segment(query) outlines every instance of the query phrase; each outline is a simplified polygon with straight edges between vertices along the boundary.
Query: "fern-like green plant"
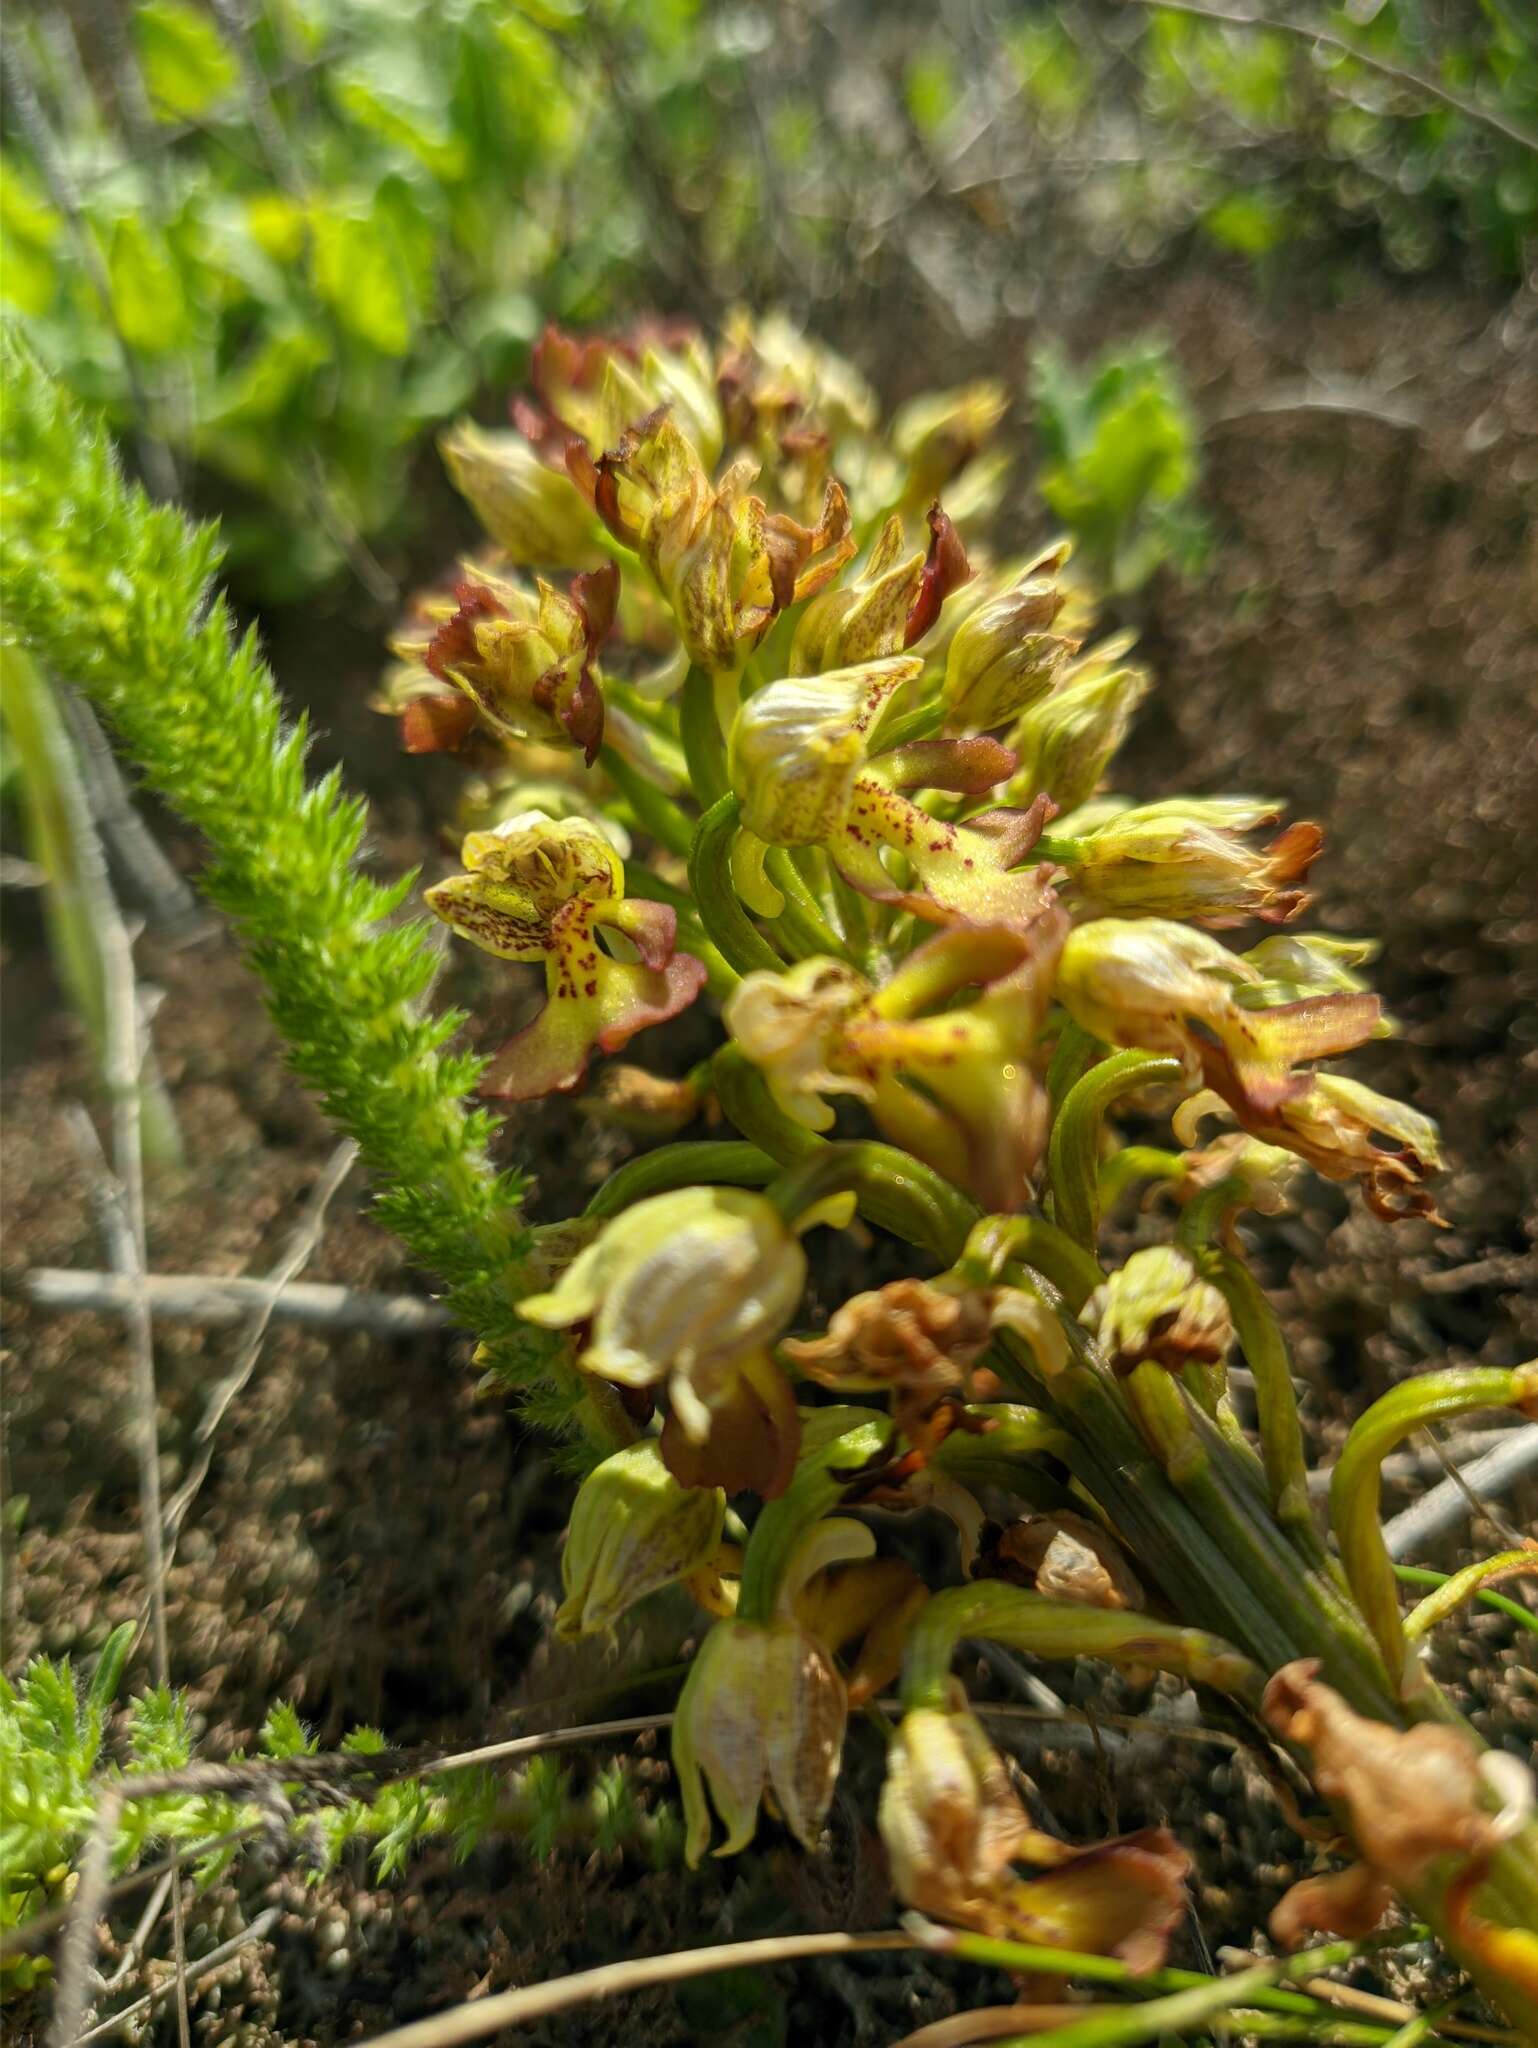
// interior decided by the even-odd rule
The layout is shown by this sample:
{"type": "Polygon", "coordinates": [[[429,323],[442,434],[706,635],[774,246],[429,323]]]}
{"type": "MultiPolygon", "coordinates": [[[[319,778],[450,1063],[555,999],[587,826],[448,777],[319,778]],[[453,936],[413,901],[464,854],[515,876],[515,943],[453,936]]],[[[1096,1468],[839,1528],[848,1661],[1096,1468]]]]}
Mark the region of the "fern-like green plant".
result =
{"type": "Polygon", "coordinates": [[[222,555],[216,531],[151,501],[122,477],[104,433],[87,423],[25,349],[6,339],[2,574],[7,628],[91,698],[155,792],[207,837],[211,856],[203,886],[238,928],[294,1067],[340,1126],[357,1140],[376,1191],[378,1216],[447,1287],[449,1302],[500,1379],[519,1388],[534,1424],[600,1450],[609,1443],[604,1421],[569,1368],[513,1314],[532,1237],[520,1220],[521,1177],[493,1167],[488,1149],[496,1121],[464,1103],[482,1062],[444,1049],[463,1021],[458,1011],[423,1008],[437,960],[423,920],[397,918],[416,877],[381,886],[359,869],[366,810],[334,773],[307,783],[305,722],[288,722],[253,632],[237,636],[225,601],[208,593],[222,555]]]}
{"type": "MultiPolygon", "coordinates": [[[[15,1683],[0,1676],[0,1933],[12,1932],[68,1897],[71,1878],[98,1817],[102,1788],[146,1773],[173,1777],[198,1761],[186,1695],[157,1687],[128,1702],[111,1745],[105,1738],[136,1626],[127,1622],[107,1639],[88,1684],[65,1659],[34,1658],[15,1683]]],[[[619,1759],[597,1773],[589,1790],[574,1786],[571,1769],[553,1756],[538,1754],[507,1776],[482,1766],[397,1778],[344,1798],[329,1784],[324,1804],[295,1817],[296,1844],[315,1876],[333,1869],[350,1847],[361,1842],[380,1881],[399,1874],[424,1839],[447,1839],[461,1859],[493,1832],[523,1843],[535,1861],[546,1861],[564,1844],[637,1855],[659,1869],[681,1861],[682,1831],[671,1807],[638,1799],[628,1766],[619,1759]]],[[[192,1788],[124,1799],[115,1815],[109,1865],[120,1876],[170,1845],[194,1852],[187,1867],[198,1884],[213,1882],[259,1830],[269,1832],[283,1813],[276,1797],[285,1775],[274,1769],[270,1800],[192,1788]]],[[[260,1734],[258,1759],[273,1764],[316,1755],[317,1743],[289,1702],[270,1708],[260,1734]]],[[[0,1963],[0,1998],[30,1989],[50,1965],[19,1947],[0,1963]]],[[[341,1742],[344,1755],[379,1756],[389,1747],[379,1730],[360,1726],[341,1742]]]]}

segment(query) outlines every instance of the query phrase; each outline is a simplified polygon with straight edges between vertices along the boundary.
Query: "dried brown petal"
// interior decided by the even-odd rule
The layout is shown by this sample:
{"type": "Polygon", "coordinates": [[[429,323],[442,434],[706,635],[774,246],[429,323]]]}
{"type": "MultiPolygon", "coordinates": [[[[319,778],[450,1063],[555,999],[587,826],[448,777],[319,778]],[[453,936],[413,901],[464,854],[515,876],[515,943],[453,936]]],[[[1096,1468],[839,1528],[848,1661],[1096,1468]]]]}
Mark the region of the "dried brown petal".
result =
{"type": "Polygon", "coordinates": [[[1493,1822],[1481,1805],[1480,1750],[1472,1739],[1452,1727],[1424,1724],[1402,1731],[1359,1715],[1332,1689],[1315,1678],[1317,1664],[1304,1660],[1285,1666],[1270,1682],[1262,1705],[1266,1720],[1281,1737],[1311,1752],[1314,1779],[1323,1796],[1344,1806],[1355,1843],[1369,1866],[1396,1889],[1415,1885],[1438,1856],[1477,1856],[1490,1846],[1493,1822]]]}
{"type": "Polygon", "coordinates": [[[989,1560],[990,1574],[1044,1595],[1107,1609],[1141,1609],[1145,1603],[1143,1591],[1115,1540],[1094,1522],[1072,1513],[1028,1516],[1016,1521],[1002,1532],[989,1560]]]}
{"type": "Polygon", "coordinates": [[[970,1364],[988,1344],[991,1325],[990,1300],[986,1290],[950,1293],[922,1280],[902,1279],[851,1298],[835,1312],[823,1338],[785,1341],[785,1354],[821,1384],[846,1390],[895,1388],[937,1394],[961,1388],[970,1364]]]}

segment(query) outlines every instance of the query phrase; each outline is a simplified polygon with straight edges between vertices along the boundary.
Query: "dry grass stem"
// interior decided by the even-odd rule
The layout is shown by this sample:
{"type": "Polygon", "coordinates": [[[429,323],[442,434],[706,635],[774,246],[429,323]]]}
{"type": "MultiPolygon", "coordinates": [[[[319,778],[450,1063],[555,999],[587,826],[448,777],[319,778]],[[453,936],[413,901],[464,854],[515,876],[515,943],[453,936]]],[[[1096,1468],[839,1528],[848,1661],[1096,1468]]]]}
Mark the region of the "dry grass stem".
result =
{"type": "Polygon", "coordinates": [[[862,1953],[913,1949],[919,1944],[909,1934],[895,1930],[865,1935],[830,1933],[760,1939],[619,1962],[463,2004],[374,2038],[369,2048],[448,2048],[586,2004],[729,1970],[862,1953]]]}
{"type": "Polygon", "coordinates": [[[1503,1432],[1501,1441],[1384,1525],[1384,1539],[1390,1557],[1399,1562],[1448,1533],[1467,1515],[1488,1513],[1486,1502],[1513,1487],[1538,1468],[1538,1424],[1528,1424],[1503,1432]]]}
{"type": "Polygon", "coordinates": [[[214,1437],[228,1409],[244,1390],[256,1368],[265,1335],[285,1289],[312,1256],[321,1239],[327,1208],[357,1159],[357,1145],[348,1138],[335,1148],[279,1261],[265,1279],[266,1298],[254,1309],[243,1336],[240,1351],[230,1372],[214,1389],[194,1436],[199,1450],[184,1482],[166,1505],[163,1525],[173,1554],[176,1537],[212,1465],[214,1437]]]}
{"type": "MultiPolygon", "coordinates": [[[[295,1281],[271,1304],[271,1318],[312,1327],[360,1329],[387,1339],[404,1340],[453,1328],[453,1317],[434,1301],[326,1283],[295,1281]]],[[[271,1280],[253,1276],[151,1275],[145,1287],[154,1316],[218,1327],[238,1323],[261,1309],[271,1295],[271,1280]]],[[[118,1274],[41,1267],[26,1275],[27,1292],[36,1304],[64,1311],[95,1310],[124,1315],[133,1299],[131,1286],[118,1274]]]]}
{"type": "MultiPolygon", "coordinates": [[[[279,1917],[279,1908],[272,1907],[265,1910],[243,1930],[202,1957],[178,1982],[178,1989],[198,1982],[229,1961],[236,1953],[262,1938],[279,1917]]],[[[84,2044],[111,2034],[149,2012],[164,1998],[167,1987],[161,1986],[75,2037],[77,2048],[84,2048],[84,2044]]]]}

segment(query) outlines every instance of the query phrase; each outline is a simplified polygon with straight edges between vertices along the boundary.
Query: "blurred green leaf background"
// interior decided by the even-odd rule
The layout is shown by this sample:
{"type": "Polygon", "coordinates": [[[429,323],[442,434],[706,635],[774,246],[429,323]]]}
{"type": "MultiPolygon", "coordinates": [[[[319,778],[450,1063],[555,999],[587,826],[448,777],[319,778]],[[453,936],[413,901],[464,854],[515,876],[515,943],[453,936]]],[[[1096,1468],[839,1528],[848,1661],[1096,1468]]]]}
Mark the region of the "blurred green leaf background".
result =
{"type": "MultiPolygon", "coordinates": [[[[351,569],[381,601],[392,583],[375,554],[408,542],[432,497],[413,481],[426,430],[476,400],[493,416],[545,320],[584,326],[653,306],[712,319],[734,301],[777,302],[866,355],[890,341],[892,306],[923,339],[931,373],[970,335],[1041,328],[1097,265],[1145,266],[1190,240],[1267,277],[1295,250],[1412,273],[1440,267],[1514,286],[1538,222],[1538,156],[1425,89],[1450,89],[1517,129],[1538,130],[1538,31],[1524,0],[1364,0],[1291,12],[1422,83],[1408,83],[1309,38],[1115,0],[951,0],[939,8],[898,0],[436,0],[143,0],[128,10],[74,1],[11,8],[6,35],[0,294],[76,393],[106,406],[152,482],[223,514],[243,586],[267,602],[299,596],[351,569]]],[[[1063,470],[1063,366],[1045,357],[1036,370],[1048,461],[1063,470]]],[[[1058,477],[1054,509],[1075,524],[1083,491],[1126,490],[1135,480],[1058,477]]],[[[1136,370],[1147,429],[1182,436],[1177,413],[1151,399],[1148,364],[1136,370]]],[[[1145,484],[1157,498],[1184,458],[1175,444],[1145,484]]]]}

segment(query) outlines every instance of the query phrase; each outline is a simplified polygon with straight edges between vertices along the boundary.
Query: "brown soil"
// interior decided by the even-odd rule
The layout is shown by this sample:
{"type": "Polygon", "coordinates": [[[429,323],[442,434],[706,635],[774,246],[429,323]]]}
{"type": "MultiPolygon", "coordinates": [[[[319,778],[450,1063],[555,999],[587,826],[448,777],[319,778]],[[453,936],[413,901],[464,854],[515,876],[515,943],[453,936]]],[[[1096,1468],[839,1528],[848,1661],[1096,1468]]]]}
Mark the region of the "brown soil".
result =
{"type": "MultiPolygon", "coordinates": [[[[1143,598],[1144,641],[1164,686],[1130,747],[1127,778],[1140,791],[1256,789],[1286,797],[1329,829],[1319,911],[1328,929],[1384,937],[1378,981],[1405,1034],[1360,1059],[1357,1072],[1441,1118],[1452,1160],[1441,1196],[1452,1230],[1382,1227],[1327,1189],[1263,1237],[1259,1257],[1288,1314],[1319,1447],[1393,1378],[1436,1358],[1510,1362],[1533,1351],[1535,913],[1530,835],[1538,806],[1531,691],[1538,632],[1538,388],[1531,325],[1446,289],[1362,286],[1336,306],[1265,303],[1227,278],[1188,272],[1151,281],[1073,338],[1089,342],[1158,318],[1210,418],[1205,492],[1217,541],[1205,576],[1186,588],[1164,577],[1143,598]],[[1304,411],[1245,411],[1306,371],[1405,383],[1422,426],[1304,411]],[[1421,1278],[1478,1266],[1442,1292],[1421,1292],[1421,1278]]],[[[168,1576],[172,1671],[194,1701],[209,1755],[250,1739],[273,1698],[290,1697],[326,1741],[363,1719],[403,1742],[491,1740],[514,1706],[603,1681],[598,1666],[532,1655],[553,1589],[562,1492],[503,1405],[480,1398],[460,1343],[386,1344],[277,1328],[218,1438],[218,1453],[168,1576]]],[[[464,1869],[431,1855],[386,1889],[353,1868],[315,1888],[256,1859],[193,1910],[194,1953],[267,1901],[283,1909],[274,1933],[193,2000],[200,2039],[335,2041],[465,1996],[635,1951],[795,1926],[878,1924],[889,1912],[868,1830],[842,1803],[822,1860],[766,1851],[694,1878],[564,1849],[541,1871],[515,1843],[481,1851],[464,1869]]],[[[85,1658],[143,1602],[125,1343],[111,1319],[34,1310],[20,1284],[27,1267],[103,1263],[63,1111],[87,1091],[77,1034],[58,1002],[30,905],[6,898],[5,1222],[9,1487],[28,1498],[7,1619],[7,1668],[40,1650],[85,1658]]],[[[261,1272],[275,1260],[333,1141],[285,1072],[251,980],[222,935],[177,952],[147,939],[143,968],[164,992],[154,1042],[186,1136],[187,1162],[151,1186],[149,1257],[159,1271],[261,1272]]],[[[1242,1760],[1174,1739],[1101,1758],[1022,1743],[1046,1813],[1068,1833],[1170,1820],[1199,1857],[1199,1942],[1246,1941],[1298,1864],[1298,1843],[1242,1760]]],[[[954,1972],[884,1959],[652,1999],[626,2010],[627,2040],[877,2043],[954,2007],[954,1972]]],[[[333,613],[270,622],[276,671],[319,719],[319,761],[340,758],[376,799],[378,859],[391,872],[430,851],[434,774],[404,773],[387,729],[364,709],[381,635],[348,601],[333,613]]],[[[1538,1702],[1507,1623],[1489,1614],[1449,1630],[1438,1660],[1494,1735],[1530,1736],[1538,1702]]],[[[237,1337],[165,1323],[157,1343],[164,1484],[179,1483],[208,1388],[229,1366],[237,1337]]],[[[507,1134],[549,1214],[576,1206],[615,1148],[544,1110],[507,1134]]],[[[308,1277],[423,1291],[351,1182],[336,1201],[308,1277]]],[[[1106,1710],[1147,1711],[1134,1689],[1060,1669],[1049,1682],[1106,1710]]],[[[564,2045],[612,2038],[603,2009],[538,2036],[564,2045]]],[[[645,1652],[661,1664],[679,1647],[664,1621],[645,1652]]],[[[857,1739],[851,1780],[875,1779],[857,1739]]],[[[495,1001],[477,966],[454,973],[495,1001]]]]}

